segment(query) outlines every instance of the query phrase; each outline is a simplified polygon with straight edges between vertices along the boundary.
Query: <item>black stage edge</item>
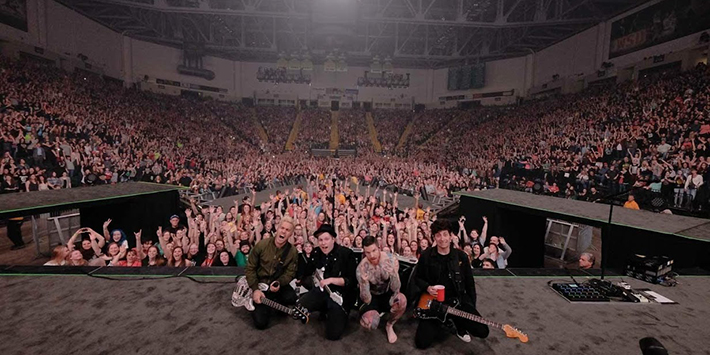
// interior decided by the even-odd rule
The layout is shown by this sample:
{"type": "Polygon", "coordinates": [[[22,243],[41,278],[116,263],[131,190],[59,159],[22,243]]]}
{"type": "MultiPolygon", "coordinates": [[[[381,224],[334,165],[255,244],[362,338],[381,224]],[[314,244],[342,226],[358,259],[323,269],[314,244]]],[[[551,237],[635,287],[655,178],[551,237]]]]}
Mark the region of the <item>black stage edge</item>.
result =
{"type": "Polygon", "coordinates": [[[177,197],[177,191],[184,188],[176,186],[141,182],[129,182],[112,185],[106,185],[55,190],[12,194],[0,194],[0,219],[22,216],[35,215],[54,211],[72,209],[87,209],[132,199],[149,196],[153,198],[157,194],[173,194],[177,197]]]}
{"type": "Polygon", "coordinates": [[[143,267],[139,268],[127,267],[97,267],[87,266],[83,267],[63,266],[34,266],[12,265],[4,265],[0,267],[0,275],[16,274],[37,275],[60,275],[64,274],[107,275],[146,276],[146,275],[161,276],[229,276],[244,275],[244,268],[240,267],[217,267],[207,268],[197,267],[179,268],[163,266],[164,267],[143,267]]]}
{"type": "MultiPolygon", "coordinates": [[[[123,267],[100,267],[42,266],[8,265],[0,265],[0,275],[26,274],[47,275],[78,274],[105,275],[145,275],[168,276],[235,276],[246,274],[243,267],[213,267],[209,268],[195,267],[182,268],[168,267],[145,267],[141,268],[123,267]]],[[[575,269],[540,268],[509,268],[507,269],[473,269],[474,277],[549,277],[560,278],[569,277],[570,273],[573,277],[599,277],[600,269],[591,269],[587,270],[575,269]]],[[[673,269],[681,276],[710,276],[710,270],[701,268],[673,269]]],[[[625,276],[620,270],[606,270],[608,276],[625,276]]]]}
{"type": "Polygon", "coordinates": [[[609,205],[551,197],[500,189],[461,193],[461,198],[459,214],[466,216],[466,230],[479,229],[483,226],[482,216],[487,216],[489,221],[489,236],[494,235],[503,236],[515,250],[509,259],[509,266],[541,268],[544,262],[544,239],[547,218],[557,219],[601,228],[605,254],[602,255],[608,268],[623,269],[628,258],[633,254],[656,255],[665,255],[675,260],[674,268],[710,268],[710,221],[705,219],[661,214],[647,211],[631,210],[616,206],[613,212],[611,233],[607,227],[609,205]]]}
{"type": "Polygon", "coordinates": [[[142,240],[150,239],[157,243],[156,231],[158,226],[167,227],[169,223],[170,216],[174,214],[180,215],[183,224],[185,223],[184,214],[179,211],[179,193],[175,189],[166,191],[107,200],[105,200],[105,204],[84,207],[80,207],[82,227],[90,227],[100,233],[104,222],[108,219],[113,219],[108,229],[121,228],[125,234],[131,248],[135,246],[135,232],[142,231],[142,240]]]}

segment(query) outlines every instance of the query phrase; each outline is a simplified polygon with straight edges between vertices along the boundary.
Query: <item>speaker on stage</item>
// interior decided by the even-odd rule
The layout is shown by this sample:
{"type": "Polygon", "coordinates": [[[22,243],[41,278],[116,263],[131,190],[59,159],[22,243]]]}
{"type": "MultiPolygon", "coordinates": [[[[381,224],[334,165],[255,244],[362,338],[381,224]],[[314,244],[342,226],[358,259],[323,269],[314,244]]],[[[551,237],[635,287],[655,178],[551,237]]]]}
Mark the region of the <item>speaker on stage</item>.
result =
{"type": "Polygon", "coordinates": [[[254,102],[253,98],[249,97],[243,97],[242,100],[242,104],[246,107],[252,107],[254,106],[254,102]]]}
{"type": "Polygon", "coordinates": [[[423,104],[415,104],[414,109],[415,113],[419,113],[424,111],[425,109],[425,105],[423,104]]]}
{"type": "Polygon", "coordinates": [[[371,112],[372,110],[372,102],[363,102],[363,106],[364,106],[366,112],[371,112]]]}
{"type": "Polygon", "coordinates": [[[338,101],[333,100],[332,102],[331,100],[331,111],[337,111],[339,110],[339,106],[340,102],[338,101]]]}

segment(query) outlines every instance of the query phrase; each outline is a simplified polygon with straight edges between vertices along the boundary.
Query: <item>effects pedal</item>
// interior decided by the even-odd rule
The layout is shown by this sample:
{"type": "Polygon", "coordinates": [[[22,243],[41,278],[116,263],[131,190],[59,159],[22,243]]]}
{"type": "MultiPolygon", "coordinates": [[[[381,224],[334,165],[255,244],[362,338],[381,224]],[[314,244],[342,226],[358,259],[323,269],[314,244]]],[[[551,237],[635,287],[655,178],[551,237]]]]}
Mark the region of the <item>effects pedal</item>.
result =
{"type": "Polygon", "coordinates": [[[555,291],[570,302],[609,302],[610,300],[607,296],[600,292],[593,286],[588,284],[566,283],[555,283],[550,286],[555,291]]]}

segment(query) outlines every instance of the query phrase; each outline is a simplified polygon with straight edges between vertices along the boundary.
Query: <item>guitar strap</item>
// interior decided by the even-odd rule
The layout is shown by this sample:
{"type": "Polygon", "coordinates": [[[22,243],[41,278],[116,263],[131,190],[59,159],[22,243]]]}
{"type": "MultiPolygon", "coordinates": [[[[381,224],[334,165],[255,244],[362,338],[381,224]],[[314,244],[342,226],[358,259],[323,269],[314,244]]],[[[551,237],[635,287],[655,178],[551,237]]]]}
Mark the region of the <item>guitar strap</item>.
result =
{"type": "Polygon", "coordinates": [[[278,261],[279,261],[278,265],[276,266],[274,274],[272,275],[272,279],[270,283],[276,280],[283,274],[284,270],[284,261],[288,254],[291,248],[291,243],[286,243],[286,244],[278,261]]]}
{"type": "Polygon", "coordinates": [[[459,257],[458,253],[454,250],[452,250],[452,256],[449,261],[449,274],[454,286],[456,293],[459,297],[459,301],[463,301],[463,297],[465,294],[465,290],[459,262],[459,257]]]}

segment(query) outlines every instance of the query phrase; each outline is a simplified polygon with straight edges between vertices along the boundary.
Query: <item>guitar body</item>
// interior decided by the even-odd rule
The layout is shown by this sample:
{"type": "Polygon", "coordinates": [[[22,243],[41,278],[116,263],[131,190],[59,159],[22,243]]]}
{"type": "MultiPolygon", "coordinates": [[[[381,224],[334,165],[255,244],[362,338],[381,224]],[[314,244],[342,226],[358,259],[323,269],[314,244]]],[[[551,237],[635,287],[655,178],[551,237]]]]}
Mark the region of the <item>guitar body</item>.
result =
{"type": "MultiPolygon", "coordinates": [[[[253,297],[253,292],[249,286],[245,276],[241,276],[237,282],[237,286],[232,295],[232,305],[235,307],[244,307],[250,312],[255,310],[252,295],[253,297]]],[[[289,314],[293,319],[298,320],[305,324],[309,321],[309,311],[305,308],[298,305],[291,307],[287,307],[265,297],[262,297],[262,304],[282,312],[289,314]]],[[[263,292],[268,291],[269,287],[267,284],[259,283],[258,288],[263,292]]]]}
{"type": "Polygon", "coordinates": [[[439,311],[431,308],[432,306],[437,307],[437,305],[440,307],[448,307],[436,301],[436,297],[431,295],[427,293],[421,294],[421,296],[414,312],[415,317],[421,319],[439,319],[442,323],[446,321],[448,317],[448,313],[445,311],[439,311]],[[438,304],[434,304],[435,301],[438,304]]]}

